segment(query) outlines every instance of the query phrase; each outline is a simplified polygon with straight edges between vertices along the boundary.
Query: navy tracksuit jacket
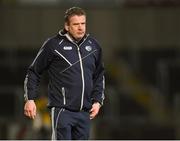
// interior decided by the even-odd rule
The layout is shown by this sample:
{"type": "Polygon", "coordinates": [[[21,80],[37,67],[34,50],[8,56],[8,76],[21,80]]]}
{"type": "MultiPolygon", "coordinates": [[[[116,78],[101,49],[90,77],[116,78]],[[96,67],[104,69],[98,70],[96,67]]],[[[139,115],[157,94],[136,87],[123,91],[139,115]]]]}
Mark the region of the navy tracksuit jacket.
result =
{"type": "Polygon", "coordinates": [[[40,81],[41,75],[45,69],[47,70],[49,75],[48,96],[48,107],[53,108],[55,107],[61,110],[54,109],[54,111],[57,111],[55,120],[57,124],[57,117],[62,109],[66,109],[72,112],[84,111],[88,111],[91,109],[93,102],[99,102],[102,106],[104,98],[104,88],[105,84],[104,79],[104,68],[102,62],[102,51],[99,45],[96,40],[89,35],[87,35],[76,44],[68,34],[62,30],[55,36],[47,40],[43,45],[39,51],[36,57],[28,69],[24,84],[25,92],[24,96],[26,100],[31,100],[36,98],[37,89],[40,81]]]}

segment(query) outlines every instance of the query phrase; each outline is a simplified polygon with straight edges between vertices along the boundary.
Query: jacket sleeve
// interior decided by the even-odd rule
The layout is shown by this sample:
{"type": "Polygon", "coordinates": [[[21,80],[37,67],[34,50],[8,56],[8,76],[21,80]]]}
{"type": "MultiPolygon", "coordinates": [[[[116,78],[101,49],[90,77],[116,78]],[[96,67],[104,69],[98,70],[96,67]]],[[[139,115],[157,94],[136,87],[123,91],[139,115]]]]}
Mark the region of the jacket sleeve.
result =
{"type": "Polygon", "coordinates": [[[27,71],[27,72],[24,83],[24,89],[25,93],[24,94],[24,99],[27,100],[32,100],[36,98],[37,96],[37,91],[43,71],[47,69],[51,61],[52,55],[50,47],[50,45],[49,41],[46,41],[40,49],[31,65],[29,67],[27,71]]]}
{"type": "Polygon", "coordinates": [[[105,84],[104,70],[104,66],[102,60],[102,50],[100,49],[97,56],[98,56],[96,62],[96,69],[94,73],[93,80],[93,84],[92,99],[93,102],[99,102],[102,106],[103,104],[103,102],[105,98],[104,94],[105,84]]]}

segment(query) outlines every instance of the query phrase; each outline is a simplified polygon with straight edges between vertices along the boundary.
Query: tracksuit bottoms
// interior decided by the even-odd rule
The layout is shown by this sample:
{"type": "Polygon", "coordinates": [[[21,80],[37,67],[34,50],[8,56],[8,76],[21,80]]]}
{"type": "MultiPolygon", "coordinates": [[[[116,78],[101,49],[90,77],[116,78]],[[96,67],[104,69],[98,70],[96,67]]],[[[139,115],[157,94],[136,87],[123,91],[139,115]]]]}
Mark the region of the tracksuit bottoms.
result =
{"type": "Polygon", "coordinates": [[[61,108],[57,108],[53,107],[51,110],[52,129],[52,140],[88,140],[89,136],[90,128],[90,117],[89,112],[83,111],[76,112],[70,111],[66,109],[61,108]]]}

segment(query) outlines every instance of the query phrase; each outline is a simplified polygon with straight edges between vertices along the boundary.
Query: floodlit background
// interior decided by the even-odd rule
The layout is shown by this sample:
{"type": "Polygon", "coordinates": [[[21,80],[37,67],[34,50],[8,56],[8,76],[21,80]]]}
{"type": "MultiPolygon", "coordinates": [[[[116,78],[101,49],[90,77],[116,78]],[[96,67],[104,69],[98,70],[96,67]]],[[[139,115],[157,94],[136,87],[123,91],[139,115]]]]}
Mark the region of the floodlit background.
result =
{"type": "Polygon", "coordinates": [[[88,33],[92,34],[101,43],[104,53],[104,60],[106,72],[106,97],[104,104],[98,117],[92,122],[91,135],[90,139],[180,139],[180,62],[179,58],[180,40],[180,1],[176,0],[0,0],[0,139],[50,139],[51,133],[51,123],[46,105],[47,103],[47,89],[48,77],[46,72],[43,76],[38,93],[39,99],[36,100],[38,108],[38,115],[34,121],[30,120],[23,116],[23,92],[24,94],[23,86],[27,68],[30,65],[44,41],[49,37],[57,34],[59,30],[63,28],[63,18],[65,10],[73,6],[78,6],[84,8],[87,13],[87,23],[88,33]]]}

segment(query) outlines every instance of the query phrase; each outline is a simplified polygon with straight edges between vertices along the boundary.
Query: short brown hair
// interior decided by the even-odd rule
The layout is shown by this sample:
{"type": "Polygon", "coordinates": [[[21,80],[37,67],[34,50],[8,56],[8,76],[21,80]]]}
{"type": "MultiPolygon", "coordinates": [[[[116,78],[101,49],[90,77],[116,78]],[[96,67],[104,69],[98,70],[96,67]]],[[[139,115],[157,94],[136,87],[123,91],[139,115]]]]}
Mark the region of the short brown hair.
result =
{"type": "Polygon", "coordinates": [[[69,18],[72,16],[77,15],[79,16],[84,15],[86,16],[86,14],[84,10],[82,8],[78,7],[72,7],[66,10],[64,18],[65,22],[69,22],[69,18]]]}

